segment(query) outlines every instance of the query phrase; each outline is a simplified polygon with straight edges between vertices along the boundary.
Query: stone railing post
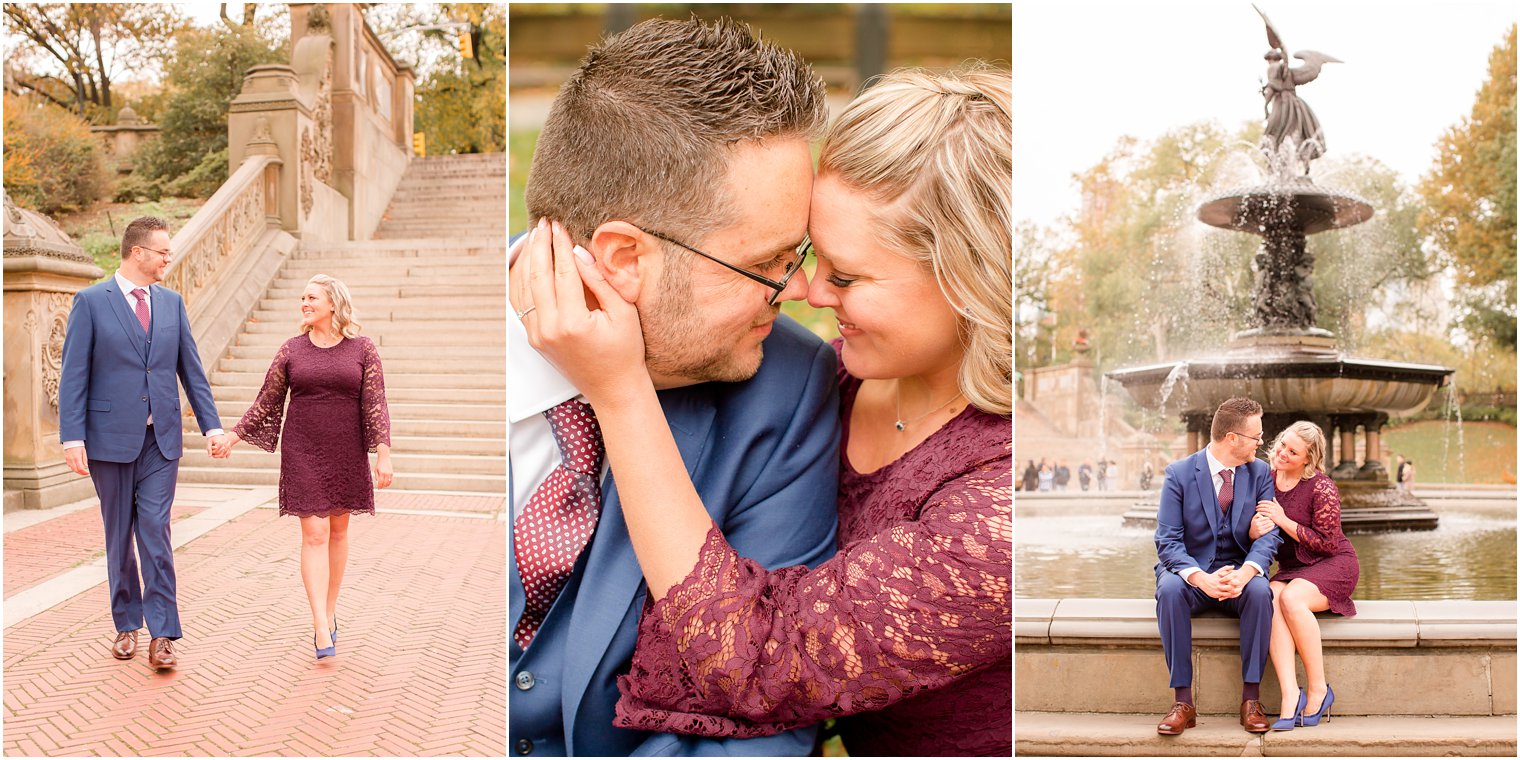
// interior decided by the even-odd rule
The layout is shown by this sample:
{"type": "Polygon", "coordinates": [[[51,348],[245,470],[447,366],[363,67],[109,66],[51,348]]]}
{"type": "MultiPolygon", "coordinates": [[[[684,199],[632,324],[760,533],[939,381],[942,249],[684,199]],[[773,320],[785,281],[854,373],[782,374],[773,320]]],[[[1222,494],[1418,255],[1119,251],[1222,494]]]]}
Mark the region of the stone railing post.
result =
{"type": "Polygon", "coordinates": [[[268,209],[280,228],[298,236],[302,227],[300,196],[300,130],[309,120],[297,95],[297,79],[293,68],[283,65],[261,65],[250,68],[246,74],[242,90],[229,106],[229,166],[236,168],[251,155],[273,156],[279,163],[271,162],[270,175],[265,178],[267,192],[271,193],[268,209]]]}
{"type": "Polygon", "coordinates": [[[43,216],[16,207],[7,194],[4,199],[5,227],[3,249],[4,275],[4,365],[5,399],[3,439],[4,451],[4,509],[51,507],[89,497],[94,492],[90,479],[73,474],[65,465],[59,434],[58,386],[61,375],[62,346],[74,294],[104,275],[92,258],[43,216]]]}

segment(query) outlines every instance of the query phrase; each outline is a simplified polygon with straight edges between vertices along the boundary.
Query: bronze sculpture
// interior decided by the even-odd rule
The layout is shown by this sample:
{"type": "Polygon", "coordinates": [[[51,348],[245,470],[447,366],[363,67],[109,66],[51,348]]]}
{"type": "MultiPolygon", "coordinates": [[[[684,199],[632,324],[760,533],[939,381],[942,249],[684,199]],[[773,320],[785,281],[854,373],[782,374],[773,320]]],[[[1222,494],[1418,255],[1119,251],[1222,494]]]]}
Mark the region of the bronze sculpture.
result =
{"type": "Polygon", "coordinates": [[[1342,62],[1332,56],[1309,50],[1300,51],[1292,56],[1305,62],[1302,66],[1290,68],[1289,51],[1267,16],[1256,8],[1265,23],[1270,50],[1264,55],[1268,63],[1267,81],[1261,91],[1265,99],[1266,124],[1262,140],[1264,149],[1277,156],[1282,165],[1299,165],[1307,176],[1310,162],[1325,153],[1325,137],[1313,110],[1296,93],[1297,87],[1316,79],[1324,63],[1342,62]]]}

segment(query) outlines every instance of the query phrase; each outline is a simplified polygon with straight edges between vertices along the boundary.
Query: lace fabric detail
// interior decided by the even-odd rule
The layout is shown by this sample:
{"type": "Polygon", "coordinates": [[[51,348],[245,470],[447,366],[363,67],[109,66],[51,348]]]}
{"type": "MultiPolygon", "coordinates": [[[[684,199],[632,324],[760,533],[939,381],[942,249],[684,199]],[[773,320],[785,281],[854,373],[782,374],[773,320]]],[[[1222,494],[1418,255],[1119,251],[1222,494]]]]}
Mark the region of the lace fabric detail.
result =
{"type": "MultiPolygon", "coordinates": [[[[1007,667],[1011,656],[1011,442],[1003,419],[1002,442],[989,457],[984,450],[959,474],[931,479],[927,499],[874,512],[884,523],[814,570],[795,566],[772,572],[736,554],[714,525],[693,571],[661,601],[646,605],[630,675],[620,678],[616,725],[628,728],[741,738],[768,735],[829,718],[880,710],[994,666],[1007,667]]],[[[978,709],[959,712],[962,724],[937,728],[990,736],[978,709]]],[[[985,699],[947,689],[932,697],[979,708],[985,699]]],[[[924,489],[908,472],[892,479],[907,490],[924,489]]],[[[992,731],[992,740],[1009,744],[1009,732],[992,731]]],[[[942,443],[926,459],[945,461],[942,443]]],[[[874,521],[861,515],[857,527],[874,521]]]]}
{"type": "Polygon", "coordinates": [[[256,399],[233,429],[242,440],[265,451],[274,453],[279,442],[289,383],[288,366],[292,349],[297,339],[291,339],[282,344],[275,354],[256,399]]]}
{"type": "Polygon", "coordinates": [[[1301,563],[1306,565],[1313,564],[1321,558],[1335,554],[1346,540],[1341,525],[1341,507],[1338,489],[1329,476],[1321,474],[1313,478],[1311,524],[1299,526],[1296,552],[1301,563]]]}
{"type": "Polygon", "coordinates": [[[376,452],[379,444],[390,445],[391,424],[386,397],[382,363],[376,345],[367,338],[360,338],[362,345],[362,374],[360,398],[360,405],[363,422],[364,448],[370,452],[376,452]]]}

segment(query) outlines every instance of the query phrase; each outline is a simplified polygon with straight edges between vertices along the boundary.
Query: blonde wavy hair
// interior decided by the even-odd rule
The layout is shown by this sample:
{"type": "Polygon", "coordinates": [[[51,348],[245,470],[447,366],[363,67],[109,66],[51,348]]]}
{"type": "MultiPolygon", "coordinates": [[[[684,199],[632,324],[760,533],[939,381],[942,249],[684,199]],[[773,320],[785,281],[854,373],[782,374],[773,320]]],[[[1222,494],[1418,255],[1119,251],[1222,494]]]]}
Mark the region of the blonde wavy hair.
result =
{"type": "MultiPolygon", "coordinates": [[[[347,338],[356,338],[360,333],[363,325],[358,321],[352,302],[352,298],[345,284],[336,278],[323,274],[316,274],[308,281],[308,285],[314,284],[321,287],[335,309],[331,319],[333,331],[347,338]]],[[[300,327],[301,333],[309,332],[312,327],[303,323],[300,327]]]]}
{"type": "Polygon", "coordinates": [[[1006,416],[1012,414],[1012,328],[1013,316],[1011,188],[1011,73],[975,63],[943,75],[917,69],[896,71],[881,78],[847,106],[827,134],[820,158],[820,175],[830,174],[878,202],[872,223],[889,249],[926,265],[957,314],[965,355],[957,382],[968,401],[984,412],[1006,416]]]}
{"type": "Polygon", "coordinates": [[[1274,438],[1269,455],[1269,462],[1273,459],[1288,433],[1295,434],[1305,443],[1307,459],[1304,472],[1303,479],[1308,480],[1318,474],[1323,474],[1326,444],[1326,440],[1322,429],[1313,422],[1301,420],[1293,423],[1283,430],[1274,438]]]}

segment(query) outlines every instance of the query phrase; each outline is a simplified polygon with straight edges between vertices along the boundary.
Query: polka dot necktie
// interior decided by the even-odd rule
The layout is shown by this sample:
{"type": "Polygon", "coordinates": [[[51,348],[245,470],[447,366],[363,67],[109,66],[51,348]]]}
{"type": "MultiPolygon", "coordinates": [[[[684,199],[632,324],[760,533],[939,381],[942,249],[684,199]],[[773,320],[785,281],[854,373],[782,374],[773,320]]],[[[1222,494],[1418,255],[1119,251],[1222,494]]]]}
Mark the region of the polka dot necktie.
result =
{"type": "Polygon", "coordinates": [[[1218,495],[1219,504],[1222,511],[1228,511],[1233,501],[1234,496],[1233,479],[1233,471],[1229,469],[1225,469],[1220,471],[1223,482],[1218,495]]]}
{"type": "Polygon", "coordinates": [[[570,577],[578,557],[594,532],[599,515],[601,490],[599,478],[604,455],[603,441],[594,413],[587,403],[571,399],[544,412],[563,460],[532,495],[526,507],[514,522],[514,548],[525,594],[524,612],[512,635],[520,647],[527,648],[556,598],[570,577]]]}
{"type": "Polygon", "coordinates": [[[129,293],[137,299],[135,310],[135,315],[141,324],[144,331],[148,332],[150,328],[150,315],[146,300],[147,291],[142,288],[136,288],[129,293]]]}

